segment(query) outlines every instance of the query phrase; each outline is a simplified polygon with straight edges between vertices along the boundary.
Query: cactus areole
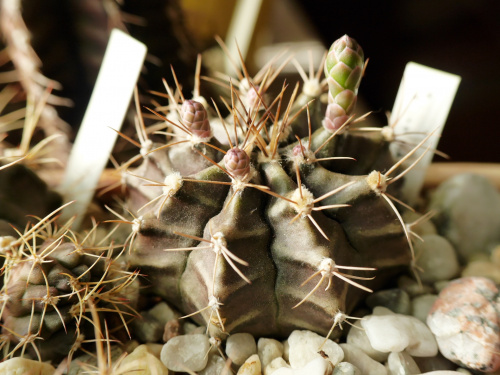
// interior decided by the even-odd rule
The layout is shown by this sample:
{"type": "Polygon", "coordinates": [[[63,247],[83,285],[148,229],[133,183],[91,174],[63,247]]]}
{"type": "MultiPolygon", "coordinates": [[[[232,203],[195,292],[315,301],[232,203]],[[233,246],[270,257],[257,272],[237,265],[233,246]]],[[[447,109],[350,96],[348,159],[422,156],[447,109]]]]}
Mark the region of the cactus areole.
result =
{"type": "Polygon", "coordinates": [[[215,108],[204,110],[199,103],[186,100],[182,105],[181,122],[187,123],[203,137],[211,134],[207,126],[209,120],[214,134],[224,134],[199,143],[183,143],[174,137],[167,148],[160,144],[127,179],[130,207],[143,217],[129,256],[129,264],[146,275],[147,292],[160,296],[200,323],[206,325],[212,336],[224,338],[229,333],[248,332],[258,336],[285,336],[295,329],[308,329],[324,335],[328,332],[336,315],[349,313],[362,296],[380,286],[410,262],[412,257],[404,223],[389,198],[397,195],[397,186],[384,174],[397,162],[390,157],[388,141],[378,132],[351,131],[345,122],[360,115],[354,112],[357,93],[364,65],[362,48],[353,39],[345,36],[334,42],[328,53],[324,68],[328,85],[328,110],[323,106],[322,113],[312,109],[321,103],[319,99],[297,108],[303,94],[293,95],[290,103],[285,103],[280,94],[264,103],[265,84],[257,78],[252,79],[244,69],[246,83],[257,90],[253,105],[247,107],[237,97],[243,93],[231,84],[232,112],[224,121],[215,115],[215,108]],[[167,189],[161,184],[176,175],[176,189],[167,189]],[[296,136],[295,128],[307,136],[296,136]],[[182,146],[183,157],[177,157],[182,146]]]}

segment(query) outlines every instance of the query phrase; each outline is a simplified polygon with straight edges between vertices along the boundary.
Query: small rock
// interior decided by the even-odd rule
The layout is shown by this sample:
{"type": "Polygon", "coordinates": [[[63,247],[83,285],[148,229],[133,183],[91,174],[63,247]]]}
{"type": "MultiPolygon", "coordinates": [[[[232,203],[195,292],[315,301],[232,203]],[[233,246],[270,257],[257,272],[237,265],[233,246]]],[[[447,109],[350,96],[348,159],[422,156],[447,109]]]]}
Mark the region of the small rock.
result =
{"type": "Polygon", "coordinates": [[[305,365],[304,367],[300,368],[291,368],[283,367],[277,370],[272,374],[276,375],[331,375],[333,371],[333,367],[331,362],[321,357],[318,357],[305,365]]]}
{"type": "MultiPolygon", "coordinates": [[[[294,330],[288,339],[290,347],[289,352],[289,362],[292,368],[301,368],[305,366],[310,362],[316,358],[322,358],[321,354],[317,352],[325,340],[325,338],[313,332],[304,330],[294,330]]],[[[328,358],[328,359],[334,366],[343,360],[344,355],[342,350],[339,345],[329,339],[328,339],[321,348],[328,358]]]]}
{"type": "Polygon", "coordinates": [[[369,356],[360,349],[349,344],[339,344],[344,353],[344,361],[350,363],[359,369],[362,374],[367,375],[387,375],[387,370],[385,366],[369,357],[369,356]]]}
{"type": "Polygon", "coordinates": [[[275,358],[282,357],[283,353],[283,344],[277,340],[266,338],[259,338],[257,345],[257,350],[263,369],[275,358]]]}
{"type": "Polygon", "coordinates": [[[442,280],[444,281],[439,281],[435,283],[434,282],[434,287],[437,293],[440,293],[443,289],[447,287],[450,282],[449,280],[442,280]]]}
{"type": "Polygon", "coordinates": [[[426,325],[415,317],[398,314],[390,315],[373,315],[365,316],[360,325],[365,329],[372,347],[377,350],[383,352],[399,352],[406,350],[411,356],[433,356],[437,354],[437,345],[434,337],[426,325]]]}
{"type": "Polygon", "coordinates": [[[187,322],[186,320],[182,326],[182,332],[184,332],[184,335],[199,334],[205,334],[206,332],[206,327],[196,325],[190,322],[187,322]]]}
{"type": "Polygon", "coordinates": [[[453,280],[446,288],[441,291],[428,316],[427,323],[436,337],[440,351],[445,357],[454,362],[472,369],[488,372],[494,371],[500,368],[500,317],[498,313],[500,309],[499,291],[494,282],[487,278],[475,277],[453,280]]]}
{"type": "Polygon", "coordinates": [[[148,311],[141,311],[140,318],[136,319],[132,321],[132,328],[137,339],[138,340],[143,343],[150,342],[156,342],[160,340],[163,336],[164,324],[160,323],[159,321],[148,313],[148,311]]]}
{"type": "Polygon", "coordinates": [[[276,371],[277,370],[284,367],[286,368],[290,368],[290,366],[283,358],[279,357],[277,357],[268,364],[264,369],[264,375],[270,375],[276,371]]]}
{"type": "Polygon", "coordinates": [[[388,356],[387,366],[390,375],[407,375],[420,374],[420,370],[414,359],[408,354],[404,352],[397,353],[393,352],[388,356]]]}
{"type": "Polygon", "coordinates": [[[414,298],[411,302],[412,310],[412,315],[421,321],[425,323],[429,312],[433,304],[437,300],[438,296],[434,294],[426,294],[414,298]]]}
{"type": "Polygon", "coordinates": [[[55,368],[49,364],[35,360],[25,359],[27,358],[13,357],[15,358],[8,359],[1,363],[0,364],[0,373],[7,375],[22,375],[26,374],[47,375],[53,375],[55,371],[55,368]]]}
{"type": "Polygon", "coordinates": [[[149,310],[140,312],[141,318],[139,319],[135,319],[132,323],[134,331],[138,340],[142,342],[156,342],[161,340],[164,333],[165,324],[170,320],[178,318],[179,314],[173,311],[166,302],[159,303],[149,310]]]}
{"type": "Polygon", "coordinates": [[[139,375],[150,375],[154,374],[159,375],[168,375],[168,370],[160,360],[160,359],[151,353],[146,345],[140,345],[120,362],[119,368],[117,372],[122,373],[131,373],[139,375]]]}
{"type": "Polygon", "coordinates": [[[169,321],[180,318],[180,314],[172,309],[166,302],[162,302],[157,304],[147,312],[152,316],[152,317],[156,319],[163,325],[164,325],[169,321]]]}
{"type": "Polygon", "coordinates": [[[478,260],[469,262],[462,272],[461,277],[485,277],[490,279],[494,281],[495,283],[500,284],[500,266],[496,264],[486,260],[478,260]]]}
{"type": "Polygon", "coordinates": [[[456,369],[456,364],[443,357],[441,353],[439,353],[433,357],[415,357],[413,358],[422,373],[430,372],[435,371],[452,371],[456,369]]]}
{"type": "Polygon", "coordinates": [[[174,371],[185,372],[187,368],[192,371],[200,371],[206,367],[208,359],[207,353],[210,347],[209,340],[207,336],[203,334],[193,334],[191,335],[184,335],[175,337],[168,341],[163,347],[161,353],[161,360],[163,363],[169,370],[174,371]]]}
{"type": "Polygon", "coordinates": [[[416,280],[406,275],[404,275],[398,278],[398,287],[408,293],[412,297],[428,293],[432,293],[434,289],[428,285],[423,284],[419,284],[416,280]]]}
{"type": "Polygon", "coordinates": [[[393,311],[385,307],[381,306],[375,306],[377,307],[373,308],[372,315],[378,316],[391,315],[397,315],[393,311]]]}
{"type": "Polygon", "coordinates": [[[182,327],[179,320],[178,319],[174,319],[169,321],[165,324],[162,339],[165,343],[171,339],[172,338],[178,336],[182,334],[182,327]]]}
{"type": "MultiPolygon", "coordinates": [[[[221,375],[226,365],[226,362],[221,356],[217,355],[209,355],[208,361],[206,367],[202,370],[198,372],[198,375],[221,375]]],[[[230,374],[230,370],[226,373],[230,374]]]]}
{"type": "Polygon", "coordinates": [[[251,334],[247,333],[236,333],[229,336],[226,342],[226,346],[225,348],[226,354],[231,360],[235,364],[239,366],[243,364],[247,358],[248,358],[252,355],[257,353],[257,346],[254,338],[251,334]]]}
{"type": "Polygon", "coordinates": [[[332,375],[359,375],[363,374],[361,372],[357,367],[352,364],[348,362],[339,362],[335,367],[332,375]]]}
{"type": "Polygon", "coordinates": [[[434,209],[438,212],[432,219],[436,226],[439,233],[449,240],[462,258],[467,259],[476,252],[484,252],[492,248],[500,242],[500,195],[494,185],[484,177],[473,174],[461,174],[453,177],[441,184],[434,193],[429,204],[430,209],[434,209]]]}
{"type": "Polygon", "coordinates": [[[405,210],[403,216],[404,222],[407,223],[408,229],[412,232],[420,236],[431,234],[437,234],[437,230],[434,224],[430,219],[431,217],[427,216],[426,218],[423,218],[424,215],[420,214],[420,213],[408,210],[405,210]]]}
{"type": "Polygon", "coordinates": [[[370,295],[366,299],[366,303],[369,307],[373,308],[376,306],[383,306],[387,308],[396,313],[405,314],[410,314],[410,298],[408,294],[404,291],[400,289],[394,288],[396,289],[387,289],[376,292],[370,295]]]}
{"type": "Polygon", "coordinates": [[[261,362],[258,355],[254,354],[247,359],[239,369],[237,373],[237,375],[261,375],[261,362]]]}
{"type": "Polygon", "coordinates": [[[289,362],[289,352],[290,346],[288,340],[285,340],[281,343],[283,343],[283,356],[282,356],[285,361],[289,362]]]}
{"type": "Polygon", "coordinates": [[[371,346],[370,341],[367,335],[365,330],[361,326],[361,321],[356,321],[353,328],[350,329],[346,339],[347,343],[360,349],[370,357],[378,362],[384,362],[387,360],[389,353],[387,352],[381,352],[376,350],[371,346]]]}
{"type": "Polygon", "coordinates": [[[423,241],[416,241],[414,247],[418,266],[424,271],[419,273],[419,276],[424,283],[432,283],[437,281],[448,280],[452,278],[458,274],[460,268],[457,256],[455,250],[450,242],[444,237],[434,234],[422,236],[423,241]]]}
{"type": "Polygon", "coordinates": [[[498,266],[500,266],[500,244],[494,247],[491,253],[491,257],[490,258],[492,262],[493,263],[498,266]]]}

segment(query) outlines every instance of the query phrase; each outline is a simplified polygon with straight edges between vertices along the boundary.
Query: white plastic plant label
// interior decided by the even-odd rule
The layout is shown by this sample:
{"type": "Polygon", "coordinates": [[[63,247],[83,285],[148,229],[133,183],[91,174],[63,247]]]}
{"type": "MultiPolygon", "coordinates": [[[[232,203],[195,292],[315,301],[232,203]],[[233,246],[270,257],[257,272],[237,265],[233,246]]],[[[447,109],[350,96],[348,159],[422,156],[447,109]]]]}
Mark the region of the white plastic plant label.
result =
{"type": "Polygon", "coordinates": [[[459,76],[421,65],[410,61],[406,66],[389,123],[393,124],[393,128],[396,135],[396,141],[391,144],[391,151],[396,160],[401,159],[428,134],[433,132],[432,136],[406,161],[405,165],[409,166],[429,148],[426,155],[406,174],[403,189],[404,196],[410,204],[415,202],[423,185],[425,175],[434,155],[433,150],[437,149],[437,145],[461,79],[459,76]]]}
{"type": "Polygon", "coordinates": [[[64,178],[60,191],[66,201],[75,200],[75,203],[65,208],[62,215],[66,219],[78,214],[73,226],[77,228],[80,224],[82,219],[93,196],[100,177],[108,161],[117,137],[117,133],[111,129],[120,130],[132,97],[133,91],[143,64],[147,49],[145,45],[119,30],[114,28],[111,34],[99,73],[88,106],[71,152],[64,178]]]}

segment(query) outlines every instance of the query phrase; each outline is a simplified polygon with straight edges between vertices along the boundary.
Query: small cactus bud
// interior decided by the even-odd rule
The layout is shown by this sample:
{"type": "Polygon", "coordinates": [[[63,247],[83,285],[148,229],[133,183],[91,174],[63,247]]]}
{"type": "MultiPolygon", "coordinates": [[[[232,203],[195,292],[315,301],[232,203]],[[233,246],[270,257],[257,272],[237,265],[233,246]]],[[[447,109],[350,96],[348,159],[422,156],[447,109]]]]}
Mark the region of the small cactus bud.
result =
{"type": "Polygon", "coordinates": [[[355,40],[346,35],[334,42],[330,48],[325,64],[325,74],[328,79],[330,94],[333,98],[342,91],[347,89],[357,94],[357,90],[359,86],[364,65],[364,55],[362,49],[355,40]]]}
{"type": "Polygon", "coordinates": [[[190,129],[194,136],[201,138],[212,138],[212,133],[208,119],[208,115],[206,110],[202,104],[196,101],[192,100],[185,100],[181,108],[181,118],[184,124],[190,129]]]}
{"type": "Polygon", "coordinates": [[[242,178],[250,172],[250,159],[244,150],[234,147],[228,151],[224,157],[225,166],[228,172],[235,177],[242,178]]]}
{"type": "Polygon", "coordinates": [[[325,72],[329,88],[328,99],[329,103],[325,117],[323,121],[323,126],[332,133],[345,123],[355,107],[357,96],[357,92],[360,82],[364,65],[363,51],[356,41],[345,35],[333,43],[329,51],[325,64],[325,72]]]}

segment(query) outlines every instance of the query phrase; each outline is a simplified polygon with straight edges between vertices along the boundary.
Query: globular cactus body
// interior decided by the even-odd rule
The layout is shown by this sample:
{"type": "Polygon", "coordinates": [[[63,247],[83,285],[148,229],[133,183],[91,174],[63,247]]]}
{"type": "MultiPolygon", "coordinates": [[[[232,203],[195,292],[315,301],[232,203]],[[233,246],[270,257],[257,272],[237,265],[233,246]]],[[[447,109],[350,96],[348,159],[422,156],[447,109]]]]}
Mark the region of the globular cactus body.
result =
{"type": "MultiPolygon", "coordinates": [[[[239,136],[238,144],[227,140],[228,147],[213,139],[184,148],[185,159],[192,163],[190,174],[184,174],[170,159],[169,154],[177,145],[158,146],[128,178],[131,207],[141,213],[143,219],[129,257],[130,264],[148,275],[149,292],[160,295],[202,324],[206,324],[213,335],[243,331],[259,335],[283,336],[300,327],[327,334],[337,312],[350,312],[363,293],[381,283],[411,261],[411,254],[405,229],[394,206],[389,201],[386,189],[397,190],[397,184],[389,185],[385,172],[393,165],[386,142],[379,137],[349,131],[347,127],[343,134],[333,136],[352,114],[363,66],[363,51],[352,38],[344,37],[335,43],[326,61],[331,103],[344,110],[342,124],[315,116],[311,117],[312,128],[316,128],[309,140],[307,117],[297,116],[294,121],[285,125],[293,130],[301,128],[299,144],[293,136],[283,137],[272,129],[278,122],[265,131],[260,120],[270,115],[268,110],[257,105],[247,109],[246,128],[239,136]],[[180,172],[181,186],[175,191],[166,189],[165,177],[180,172]],[[355,151],[357,161],[329,160],[333,157],[350,156],[349,151],[355,151]],[[342,99],[350,97],[350,104],[342,99]],[[156,199],[156,205],[147,204],[156,199]],[[365,149],[366,157],[359,151],[365,149]]],[[[236,111],[229,117],[237,122],[243,111],[236,111]]]]}

